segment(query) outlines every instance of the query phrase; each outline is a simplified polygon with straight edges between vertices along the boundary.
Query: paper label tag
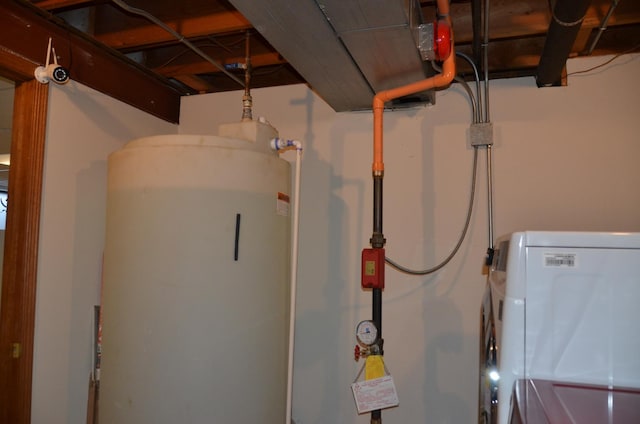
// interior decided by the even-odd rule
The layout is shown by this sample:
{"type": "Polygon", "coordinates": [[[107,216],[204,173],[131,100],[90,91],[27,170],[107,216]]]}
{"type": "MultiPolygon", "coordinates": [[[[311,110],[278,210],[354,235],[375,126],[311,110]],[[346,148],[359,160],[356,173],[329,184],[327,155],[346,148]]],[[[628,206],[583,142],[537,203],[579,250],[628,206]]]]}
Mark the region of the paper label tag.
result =
{"type": "Polygon", "coordinates": [[[543,254],[544,264],[545,267],[553,267],[572,268],[577,267],[577,255],[574,253],[547,253],[543,254]]]}
{"type": "Polygon", "coordinates": [[[356,382],[351,385],[357,409],[359,414],[381,409],[397,406],[399,402],[393,379],[389,374],[383,377],[365,381],[356,382]]]}
{"type": "Polygon", "coordinates": [[[286,194],[279,192],[277,194],[277,200],[276,211],[277,215],[285,216],[289,216],[290,200],[289,196],[286,194]]]}

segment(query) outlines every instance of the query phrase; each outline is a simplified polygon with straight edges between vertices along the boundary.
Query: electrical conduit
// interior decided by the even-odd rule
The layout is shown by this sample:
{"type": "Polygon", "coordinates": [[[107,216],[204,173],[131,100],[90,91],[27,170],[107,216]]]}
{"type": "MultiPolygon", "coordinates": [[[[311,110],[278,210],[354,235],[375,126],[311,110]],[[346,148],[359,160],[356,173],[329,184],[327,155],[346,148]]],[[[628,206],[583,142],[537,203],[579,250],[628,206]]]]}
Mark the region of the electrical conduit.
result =
{"type": "MultiPolygon", "coordinates": [[[[488,254],[486,260],[486,265],[489,266],[493,258],[494,248],[494,229],[493,206],[493,186],[492,153],[492,139],[490,144],[487,144],[486,149],[487,177],[488,231],[488,242],[489,240],[488,254]]],[[[483,46],[484,90],[484,123],[490,123],[489,90],[489,73],[488,54],[489,36],[490,0],[485,0],[483,46]]]]}

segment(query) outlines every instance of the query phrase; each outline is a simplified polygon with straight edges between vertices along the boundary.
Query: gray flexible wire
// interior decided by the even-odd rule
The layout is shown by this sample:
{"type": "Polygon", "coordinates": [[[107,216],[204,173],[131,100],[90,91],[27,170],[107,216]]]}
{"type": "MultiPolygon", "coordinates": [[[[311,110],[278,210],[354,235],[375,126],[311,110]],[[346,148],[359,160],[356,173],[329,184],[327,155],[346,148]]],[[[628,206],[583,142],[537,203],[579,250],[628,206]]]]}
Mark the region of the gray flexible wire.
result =
{"type": "Polygon", "coordinates": [[[461,57],[469,63],[472,68],[474,72],[474,79],[476,87],[477,98],[476,102],[477,106],[477,115],[475,119],[474,123],[479,123],[481,119],[480,103],[481,95],[480,79],[478,70],[477,66],[471,57],[461,52],[456,51],[456,56],[461,57]]]}
{"type": "Polygon", "coordinates": [[[478,150],[476,146],[474,146],[474,153],[473,158],[471,191],[465,224],[460,237],[456,245],[447,258],[437,265],[431,268],[424,270],[413,270],[399,264],[387,257],[385,257],[385,261],[391,266],[399,271],[412,275],[425,275],[433,273],[439,270],[449,263],[454,256],[456,255],[466,236],[470,224],[475,196],[475,192],[477,168],[477,156],[478,150]]]}
{"type": "Polygon", "coordinates": [[[474,80],[476,84],[476,89],[480,91],[480,81],[479,72],[476,64],[471,57],[461,52],[457,51],[455,52],[456,56],[457,56],[462,58],[468,62],[472,68],[474,72],[474,80]]]}
{"type": "Polygon", "coordinates": [[[467,93],[470,99],[472,106],[473,123],[479,123],[479,112],[477,108],[477,101],[468,83],[462,78],[458,76],[455,76],[454,79],[457,82],[461,84],[467,93]]]}
{"type": "MultiPolygon", "coordinates": [[[[385,262],[399,271],[412,275],[427,275],[435,272],[446,266],[457,253],[465,238],[470,224],[475,196],[475,192],[477,169],[477,162],[478,148],[474,145],[474,153],[472,169],[472,178],[470,198],[465,224],[460,237],[456,245],[450,254],[439,264],[431,268],[424,270],[413,270],[401,265],[388,257],[385,257],[385,262]]],[[[468,83],[456,75],[455,80],[461,83],[470,98],[472,106],[473,119],[474,123],[480,122],[480,106],[475,97],[468,83]]],[[[471,58],[464,54],[455,52],[456,54],[469,62],[474,71],[477,92],[480,94],[480,82],[477,67],[471,58]]],[[[437,72],[441,72],[440,68],[434,61],[431,64],[437,72]]]]}
{"type": "Polygon", "coordinates": [[[224,68],[224,66],[214,60],[200,49],[187,40],[184,36],[175,31],[153,15],[144,10],[133,7],[121,0],[113,0],[111,1],[121,8],[129,12],[143,17],[159,26],[163,29],[168,32],[180,42],[184,44],[204,59],[213,65],[230,78],[239,84],[244,88],[244,83],[238,78],[224,68]]]}

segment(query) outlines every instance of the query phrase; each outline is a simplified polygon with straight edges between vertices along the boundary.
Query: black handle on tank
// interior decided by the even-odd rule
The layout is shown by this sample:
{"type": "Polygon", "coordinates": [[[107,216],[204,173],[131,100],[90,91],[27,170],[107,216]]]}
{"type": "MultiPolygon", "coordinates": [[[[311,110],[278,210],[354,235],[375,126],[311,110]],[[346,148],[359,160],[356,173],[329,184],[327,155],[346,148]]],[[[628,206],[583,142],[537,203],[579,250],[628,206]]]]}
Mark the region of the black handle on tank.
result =
{"type": "Polygon", "coordinates": [[[240,228],[241,214],[237,212],[236,217],[235,237],[234,252],[234,261],[238,261],[239,253],[239,240],[240,228]]]}

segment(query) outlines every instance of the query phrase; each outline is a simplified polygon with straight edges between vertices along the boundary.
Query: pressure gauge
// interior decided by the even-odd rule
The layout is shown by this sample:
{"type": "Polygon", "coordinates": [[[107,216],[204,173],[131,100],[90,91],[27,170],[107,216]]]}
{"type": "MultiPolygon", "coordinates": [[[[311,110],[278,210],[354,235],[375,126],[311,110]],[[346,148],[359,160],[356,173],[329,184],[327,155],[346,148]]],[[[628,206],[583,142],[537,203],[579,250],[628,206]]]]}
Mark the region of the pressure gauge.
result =
{"type": "Polygon", "coordinates": [[[364,320],[359,323],[356,328],[356,337],[359,343],[365,346],[369,346],[373,345],[377,341],[378,335],[378,330],[373,321],[369,320],[364,320]]]}

